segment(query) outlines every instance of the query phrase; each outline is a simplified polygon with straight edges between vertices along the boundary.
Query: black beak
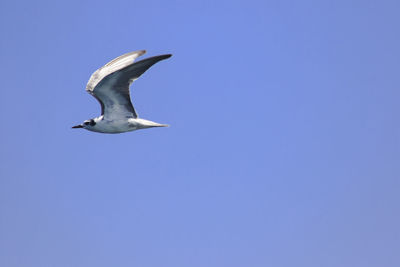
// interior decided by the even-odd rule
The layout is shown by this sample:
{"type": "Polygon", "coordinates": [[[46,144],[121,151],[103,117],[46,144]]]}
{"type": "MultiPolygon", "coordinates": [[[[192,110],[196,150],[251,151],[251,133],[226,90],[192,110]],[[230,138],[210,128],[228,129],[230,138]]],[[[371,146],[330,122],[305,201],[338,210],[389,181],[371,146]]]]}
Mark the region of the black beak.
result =
{"type": "Polygon", "coordinates": [[[83,126],[81,125],[77,125],[75,126],[71,127],[73,128],[83,128],[83,126]]]}

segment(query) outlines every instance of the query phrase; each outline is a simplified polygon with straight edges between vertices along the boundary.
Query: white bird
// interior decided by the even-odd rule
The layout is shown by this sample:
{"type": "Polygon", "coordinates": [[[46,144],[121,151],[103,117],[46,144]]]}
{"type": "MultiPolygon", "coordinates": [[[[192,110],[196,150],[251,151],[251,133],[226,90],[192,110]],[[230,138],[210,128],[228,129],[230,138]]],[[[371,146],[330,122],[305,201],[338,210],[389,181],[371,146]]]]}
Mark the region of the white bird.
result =
{"type": "Polygon", "coordinates": [[[101,116],[85,121],[82,124],[71,127],[74,128],[83,128],[90,131],[105,133],[120,133],[154,127],[166,127],[166,124],[161,124],[151,121],[139,118],[131,102],[129,88],[132,82],[139,78],[143,73],[156,63],[172,56],[169,54],[161,55],[148,58],[134,63],[134,60],[145,53],[145,49],[125,54],[114,59],[93,73],[88,82],[86,87],[86,91],[97,99],[101,106],[101,116]]]}

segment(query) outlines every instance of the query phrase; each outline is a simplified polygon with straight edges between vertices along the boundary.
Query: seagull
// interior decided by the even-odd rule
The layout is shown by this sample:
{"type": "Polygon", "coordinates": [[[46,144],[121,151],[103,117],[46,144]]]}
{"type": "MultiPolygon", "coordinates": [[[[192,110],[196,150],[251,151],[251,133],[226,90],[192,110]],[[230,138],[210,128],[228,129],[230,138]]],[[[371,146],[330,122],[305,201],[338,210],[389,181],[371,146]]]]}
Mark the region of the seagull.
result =
{"type": "Polygon", "coordinates": [[[90,131],[102,133],[120,133],[154,127],[166,127],[169,125],[157,123],[152,121],[139,118],[131,102],[129,88],[132,82],[139,78],[143,73],[156,63],[173,56],[170,54],[161,55],[147,58],[137,62],[135,64],[133,60],[147,52],[144,50],[139,50],[133,52],[127,53],[112,60],[92,74],[86,86],[86,91],[98,100],[101,106],[101,116],[92,119],[86,120],[81,124],[71,127],[74,128],[82,128],[90,131]]]}

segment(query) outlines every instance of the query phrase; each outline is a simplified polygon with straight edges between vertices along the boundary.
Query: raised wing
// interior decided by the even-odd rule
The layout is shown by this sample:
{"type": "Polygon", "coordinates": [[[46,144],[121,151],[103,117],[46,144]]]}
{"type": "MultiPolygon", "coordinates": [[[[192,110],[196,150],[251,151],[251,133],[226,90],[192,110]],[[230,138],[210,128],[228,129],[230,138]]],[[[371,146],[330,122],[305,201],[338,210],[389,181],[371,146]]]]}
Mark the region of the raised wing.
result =
{"type": "Polygon", "coordinates": [[[142,75],[146,70],[159,61],[170,57],[170,54],[157,56],[145,59],[133,64],[133,60],[144,53],[144,50],[126,54],[115,59],[108,63],[93,74],[87,86],[86,90],[100,102],[102,109],[102,113],[105,119],[115,119],[129,117],[137,118],[137,114],[131,102],[129,90],[129,87],[131,83],[142,75]]]}
{"type": "Polygon", "coordinates": [[[131,52],[120,56],[112,60],[105,65],[94,72],[91,76],[87,84],[86,89],[88,92],[93,91],[93,90],[96,86],[104,77],[108,75],[129,65],[133,64],[134,60],[138,57],[146,53],[146,51],[144,50],[141,50],[137,51],[131,52]]]}

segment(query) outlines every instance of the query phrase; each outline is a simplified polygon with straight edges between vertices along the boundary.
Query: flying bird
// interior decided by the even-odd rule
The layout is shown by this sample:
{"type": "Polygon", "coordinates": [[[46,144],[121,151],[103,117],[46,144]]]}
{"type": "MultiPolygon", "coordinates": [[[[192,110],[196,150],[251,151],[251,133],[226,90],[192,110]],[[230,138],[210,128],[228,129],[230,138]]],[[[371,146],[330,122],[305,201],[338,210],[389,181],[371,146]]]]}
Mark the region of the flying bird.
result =
{"type": "Polygon", "coordinates": [[[131,102],[129,88],[132,82],[139,78],[143,73],[156,63],[172,56],[171,54],[160,55],[148,58],[134,63],[134,60],[145,53],[145,50],[139,50],[122,55],[114,59],[93,73],[88,82],[86,87],[86,91],[98,100],[101,106],[101,116],[92,119],[86,120],[81,124],[71,127],[74,128],[82,128],[91,131],[103,133],[120,133],[154,127],[165,127],[169,125],[157,123],[152,121],[139,118],[131,102]]]}

